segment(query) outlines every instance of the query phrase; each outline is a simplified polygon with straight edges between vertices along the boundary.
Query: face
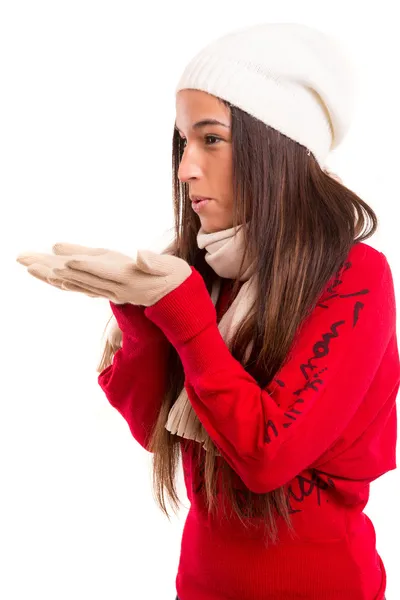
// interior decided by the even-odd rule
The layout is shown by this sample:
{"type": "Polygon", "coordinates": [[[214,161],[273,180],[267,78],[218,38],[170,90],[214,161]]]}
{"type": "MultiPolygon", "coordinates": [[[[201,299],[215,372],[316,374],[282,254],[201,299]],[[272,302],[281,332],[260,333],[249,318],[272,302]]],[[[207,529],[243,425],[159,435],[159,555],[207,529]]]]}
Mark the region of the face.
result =
{"type": "Polygon", "coordinates": [[[179,168],[178,176],[181,182],[187,183],[190,197],[200,196],[211,199],[207,202],[198,206],[197,213],[200,219],[202,228],[205,233],[210,233],[230,228],[233,224],[232,146],[231,137],[231,117],[229,108],[214,96],[202,91],[186,89],[178,92],[176,96],[176,120],[175,125],[180,135],[185,141],[184,151],[179,168]],[[213,124],[201,123],[213,119],[221,124],[213,124]]]}

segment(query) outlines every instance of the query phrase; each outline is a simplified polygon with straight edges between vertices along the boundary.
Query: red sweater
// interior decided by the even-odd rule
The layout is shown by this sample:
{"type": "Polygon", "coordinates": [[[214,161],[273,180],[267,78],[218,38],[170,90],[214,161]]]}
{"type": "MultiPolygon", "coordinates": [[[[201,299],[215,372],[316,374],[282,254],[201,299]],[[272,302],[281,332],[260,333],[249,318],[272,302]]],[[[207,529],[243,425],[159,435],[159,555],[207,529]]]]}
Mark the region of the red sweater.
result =
{"type": "MultiPolygon", "coordinates": [[[[396,333],[396,308],[392,274],[385,255],[363,242],[352,247],[344,268],[329,281],[315,309],[302,325],[288,360],[266,389],[261,389],[255,380],[231,354],[216,325],[230,302],[230,285],[225,285],[217,307],[213,305],[201,275],[192,266],[192,274],[186,281],[151,307],[110,304],[123,334],[122,348],[117,351],[111,364],[97,379],[109,401],[126,420],[135,439],[146,449],[150,432],[165,394],[167,348],[172,343],[179,354],[185,371],[185,387],[197,415],[220,452],[216,462],[226,460],[235,472],[235,487],[263,494],[285,485],[297,538],[290,539],[282,519],[278,519],[280,542],[266,549],[256,529],[245,530],[237,519],[223,520],[221,512],[215,516],[207,515],[203,488],[204,448],[199,463],[193,451],[198,442],[181,440],[182,462],[190,507],[184,527],[176,586],[180,600],[287,600],[301,598],[312,600],[383,600],[386,587],[386,572],[377,550],[374,526],[363,510],[369,499],[370,482],[396,467],[397,414],[396,400],[400,379],[399,356],[396,333]]],[[[226,501],[219,488],[219,507],[226,501]]]]}

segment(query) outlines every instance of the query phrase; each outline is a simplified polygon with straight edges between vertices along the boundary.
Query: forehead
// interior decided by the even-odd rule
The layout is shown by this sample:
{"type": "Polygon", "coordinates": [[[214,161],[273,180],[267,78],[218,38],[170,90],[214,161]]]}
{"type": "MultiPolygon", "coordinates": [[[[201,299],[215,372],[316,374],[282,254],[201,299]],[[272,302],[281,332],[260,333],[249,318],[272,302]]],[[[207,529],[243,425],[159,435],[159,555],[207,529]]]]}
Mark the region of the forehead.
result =
{"type": "Polygon", "coordinates": [[[188,126],[195,120],[202,118],[219,118],[226,123],[230,123],[230,112],[228,107],[224,105],[220,98],[203,91],[190,89],[185,89],[179,91],[176,95],[176,123],[177,127],[188,126]]]}

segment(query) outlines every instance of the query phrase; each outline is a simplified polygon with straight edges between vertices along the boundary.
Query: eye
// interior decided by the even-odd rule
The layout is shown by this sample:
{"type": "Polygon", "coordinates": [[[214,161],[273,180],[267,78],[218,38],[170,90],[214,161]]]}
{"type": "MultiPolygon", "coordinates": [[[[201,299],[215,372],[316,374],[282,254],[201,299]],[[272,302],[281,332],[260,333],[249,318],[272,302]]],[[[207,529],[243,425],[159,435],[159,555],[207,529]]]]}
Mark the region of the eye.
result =
{"type": "MultiPolygon", "coordinates": [[[[217,142],[221,141],[221,139],[214,135],[206,135],[204,139],[207,140],[214,140],[217,142]]],[[[182,138],[181,136],[181,142],[184,148],[186,147],[187,143],[187,142],[186,138],[182,138]]],[[[209,143],[206,145],[215,145],[215,143],[209,143]]]]}
{"type": "MultiPolygon", "coordinates": [[[[205,139],[213,139],[217,141],[217,142],[222,140],[219,140],[221,139],[213,135],[209,135],[205,136],[205,139]]],[[[214,144],[208,144],[211,145],[216,145],[214,144]]]]}

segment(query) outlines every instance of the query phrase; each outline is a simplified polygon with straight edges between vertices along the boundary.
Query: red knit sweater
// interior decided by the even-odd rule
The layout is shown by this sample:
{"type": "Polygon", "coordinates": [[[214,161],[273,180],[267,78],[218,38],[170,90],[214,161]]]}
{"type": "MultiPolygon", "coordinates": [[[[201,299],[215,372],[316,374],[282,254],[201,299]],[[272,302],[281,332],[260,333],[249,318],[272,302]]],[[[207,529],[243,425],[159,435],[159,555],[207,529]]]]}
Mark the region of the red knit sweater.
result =
{"type": "Polygon", "coordinates": [[[287,600],[303,598],[310,600],[383,600],[386,586],[386,572],[376,548],[376,536],[372,522],[363,511],[369,499],[370,482],[396,467],[397,423],[396,400],[400,379],[399,356],[396,333],[396,308],[392,274],[385,255],[362,242],[354,245],[343,268],[329,281],[313,312],[302,324],[288,360],[266,389],[261,389],[255,380],[231,354],[219,332],[217,324],[230,301],[228,284],[215,308],[199,273],[193,268],[190,278],[150,308],[109,303],[123,333],[122,348],[117,351],[111,364],[97,379],[109,401],[126,420],[135,439],[146,449],[151,430],[163,400],[166,383],[166,358],[169,343],[177,349],[185,371],[185,387],[197,415],[221,454],[217,461],[226,460],[237,476],[234,487],[262,494],[286,485],[296,538],[290,538],[282,519],[278,518],[279,544],[265,548],[257,528],[244,529],[237,519],[222,519],[223,493],[218,489],[219,514],[207,515],[203,479],[205,450],[198,461],[194,452],[197,442],[181,440],[182,462],[190,507],[184,527],[176,586],[180,600],[287,600]]]}

